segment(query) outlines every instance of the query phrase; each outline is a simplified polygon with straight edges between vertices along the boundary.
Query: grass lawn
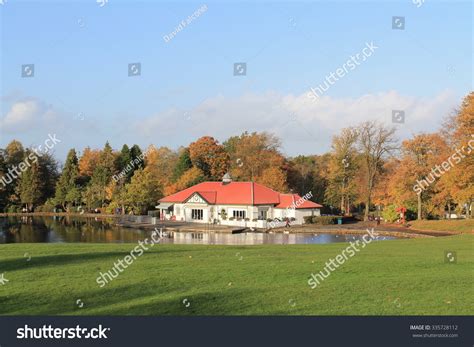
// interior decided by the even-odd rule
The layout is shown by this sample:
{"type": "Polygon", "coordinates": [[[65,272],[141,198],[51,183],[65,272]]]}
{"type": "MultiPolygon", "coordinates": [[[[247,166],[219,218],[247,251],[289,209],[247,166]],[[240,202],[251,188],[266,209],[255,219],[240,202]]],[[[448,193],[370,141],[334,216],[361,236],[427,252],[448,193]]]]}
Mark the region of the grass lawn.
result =
{"type": "Polygon", "coordinates": [[[99,288],[96,282],[99,271],[107,272],[117,259],[121,259],[131,251],[135,244],[16,244],[0,245],[0,274],[10,281],[0,287],[0,314],[9,315],[270,315],[474,315],[474,268],[473,235],[458,235],[447,237],[397,240],[374,242],[349,259],[313,290],[306,284],[310,274],[322,270],[326,261],[340,253],[349,244],[341,243],[321,245],[206,246],[192,245],[158,245],[146,252],[105,287],[99,288]],[[457,252],[457,263],[449,264],[444,262],[445,250],[457,252]],[[83,301],[82,309],[76,304],[77,300],[83,301]],[[25,253],[32,257],[28,262],[25,253]]]}
{"type": "Polygon", "coordinates": [[[421,230],[444,231],[451,231],[463,233],[470,233],[474,231],[474,219],[465,219],[461,220],[432,220],[410,221],[409,223],[412,228],[421,230]]]}

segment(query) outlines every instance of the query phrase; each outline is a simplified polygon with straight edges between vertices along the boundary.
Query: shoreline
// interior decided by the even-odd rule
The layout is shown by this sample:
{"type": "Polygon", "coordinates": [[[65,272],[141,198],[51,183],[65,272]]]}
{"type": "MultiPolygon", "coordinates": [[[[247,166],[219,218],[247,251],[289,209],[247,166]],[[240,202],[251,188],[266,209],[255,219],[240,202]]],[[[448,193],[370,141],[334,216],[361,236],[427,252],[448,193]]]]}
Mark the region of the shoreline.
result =
{"type": "MultiPolygon", "coordinates": [[[[383,225],[364,225],[364,227],[353,224],[342,226],[333,225],[323,226],[310,225],[294,226],[290,228],[276,228],[258,231],[256,232],[265,233],[311,234],[326,233],[324,234],[358,235],[366,233],[367,229],[374,229],[380,236],[391,236],[399,238],[422,238],[431,237],[450,236],[462,234],[462,232],[450,231],[423,230],[404,227],[391,224],[383,225]]],[[[176,232],[206,232],[229,233],[232,228],[217,228],[217,230],[213,230],[206,224],[201,225],[197,223],[193,223],[188,226],[181,229],[179,226],[170,225],[171,221],[165,221],[169,223],[155,224],[141,224],[133,225],[134,223],[121,226],[132,228],[147,230],[159,227],[176,232]]],[[[30,213],[0,213],[0,217],[78,217],[104,219],[109,218],[122,218],[129,215],[105,214],[66,212],[34,212],[30,213]]]]}

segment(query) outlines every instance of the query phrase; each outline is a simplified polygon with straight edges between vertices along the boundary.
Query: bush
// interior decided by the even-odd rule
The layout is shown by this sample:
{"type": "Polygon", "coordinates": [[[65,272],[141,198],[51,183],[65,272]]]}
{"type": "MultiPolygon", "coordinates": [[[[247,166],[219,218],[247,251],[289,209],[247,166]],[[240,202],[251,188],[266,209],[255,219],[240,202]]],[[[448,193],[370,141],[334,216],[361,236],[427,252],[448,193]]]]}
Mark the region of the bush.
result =
{"type": "Polygon", "coordinates": [[[243,219],[246,221],[250,221],[250,219],[248,218],[243,219]]]}
{"type": "Polygon", "coordinates": [[[385,207],[382,212],[382,216],[385,221],[392,223],[399,219],[399,215],[396,211],[396,206],[392,204],[385,207]]]}
{"type": "Polygon", "coordinates": [[[312,219],[312,223],[320,225],[329,225],[336,224],[337,222],[337,218],[339,217],[331,216],[313,216],[312,219]]]}
{"type": "Polygon", "coordinates": [[[313,216],[304,216],[303,219],[304,219],[304,223],[307,224],[313,224],[313,216]]]}
{"type": "Polygon", "coordinates": [[[7,208],[7,212],[10,213],[18,213],[22,212],[22,210],[20,206],[14,205],[9,205],[7,208]]]}

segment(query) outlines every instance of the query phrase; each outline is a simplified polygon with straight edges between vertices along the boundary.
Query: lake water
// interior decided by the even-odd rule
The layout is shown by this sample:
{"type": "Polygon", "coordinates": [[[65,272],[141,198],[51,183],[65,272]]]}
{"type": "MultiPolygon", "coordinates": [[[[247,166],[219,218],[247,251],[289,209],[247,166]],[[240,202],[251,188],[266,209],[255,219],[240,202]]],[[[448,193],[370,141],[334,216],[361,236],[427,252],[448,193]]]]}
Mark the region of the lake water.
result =
{"type": "MultiPolygon", "coordinates": [[[[151,237],[152,230],[145,230],[119,227],[114,224],[114,219],[91,218],[81,217],[0,217],[0,244],[12,243],[134,243],[151,237]]],[[[160,243],[179,244],[204,244],[237,245],[278,244],[321,244],[361,240],[363,235],[342,235],[326,234],[321,232],[314,234],[249,233],[233,234],[226,234],[210,232],[203,233],[184,232],[180,233],[170,233],[162,239],[160,243]]],[[[395,238],[381,236],[378,240],[389,240],[395,238]]]]}

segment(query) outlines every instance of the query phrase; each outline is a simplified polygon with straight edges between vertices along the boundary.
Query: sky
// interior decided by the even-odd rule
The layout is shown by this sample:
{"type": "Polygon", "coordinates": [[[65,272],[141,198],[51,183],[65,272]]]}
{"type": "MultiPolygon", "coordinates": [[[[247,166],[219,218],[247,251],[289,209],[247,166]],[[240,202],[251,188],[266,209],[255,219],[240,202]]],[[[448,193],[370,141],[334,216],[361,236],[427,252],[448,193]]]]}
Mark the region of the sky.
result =
{"type": "Polygon", "coordinates": [[[354,126],[366,120],[376,120],[396,127],[399,139],[440,129],[443,119],[454,112],[472,87],[473,41],[472,2],[407,0],[395,1],[324,1],[285,2],[255,1],[183,2],[96,0],[72,1],[28,1],[2,0],[0,4],[1,65],[0,88],[0,147],[4,147],[15,138],[27,146],[36,146],[53,134],[62,141],[54,148],[55,156],[62,162],[70,148],[102,148],[107,140],[117,150],[124,144],[138,144],[144,148],[151,144],[177,149],[205,135],[212,136],[221,142],[242,132],[265,131],[276,134],[282,141],[281,151],[286,155],[319,154],[329,151],[332,137],[345,127],[354,126]],[[310,89],[325,83],[327,77],[368,46],[375,47],[370,56],[340,77],[329,84],[327,90],[316,98],[309,95],[310,89]],[[183,21],[201,8],[200,14],[169,40],[165,40],[183,21]],[[246,76],[234,75],[234,63],[246,63],[246,76]],[[140,76],[128,76],[130,63],[141,63],[140,76]],[[404,123],[392,122],[393,110],[404,111],[404,123]],[[34,74],[27,75],[26,64],[34,64],[34,74]],[[393,16],[405,18],[398,21],[394,24],[393,16]]]}

